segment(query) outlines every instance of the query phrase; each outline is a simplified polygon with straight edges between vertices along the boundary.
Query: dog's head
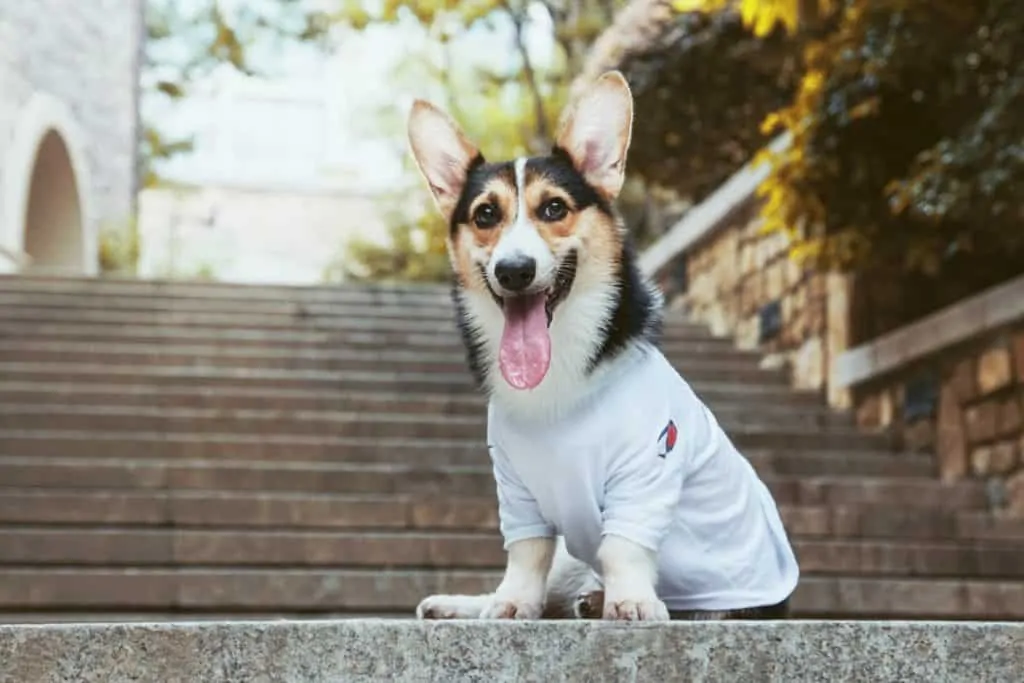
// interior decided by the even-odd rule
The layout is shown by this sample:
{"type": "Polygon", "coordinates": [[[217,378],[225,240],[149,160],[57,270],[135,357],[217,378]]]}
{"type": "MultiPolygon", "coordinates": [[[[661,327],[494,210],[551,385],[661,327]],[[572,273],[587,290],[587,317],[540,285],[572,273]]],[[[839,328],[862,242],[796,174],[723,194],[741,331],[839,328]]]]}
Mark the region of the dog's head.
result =
{"type": "Polygon", "coordinates": [[[611,205],[622,188],[634,106],[629,88],[620,72],[608,72],[594,82],[564,111],[554,147],[550,155],[489,164],[450,117],[428,102],[416,100],[407,123],[411,149],[439,209],[449,224],[448,253],[462,289],[483,295],[505,317],[497,352],[498,365],[508,384],[517,389],[532,389],[542,382],[551,364],[551,325],[576,287],[595,286],[613,279],[623,246],[623,236],[611,205]]]}

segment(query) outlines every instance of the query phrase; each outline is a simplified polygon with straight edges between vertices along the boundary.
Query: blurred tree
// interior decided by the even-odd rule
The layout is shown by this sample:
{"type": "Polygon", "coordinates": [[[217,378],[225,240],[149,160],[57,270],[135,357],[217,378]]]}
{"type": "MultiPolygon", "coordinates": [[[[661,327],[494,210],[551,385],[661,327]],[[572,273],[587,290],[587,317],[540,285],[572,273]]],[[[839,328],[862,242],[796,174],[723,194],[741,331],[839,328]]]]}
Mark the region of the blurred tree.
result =
{"type": "Polygon", "coordinates": [[[804,74],[793,102],[764,121],[764,132],[786,130],[793,135],[793,145],[772,159],[775,170],[764,185],[766,230],[786,230],[794,240],[794,255],[829,266],[852,268],[868,263],[935,275],[973,250],[1002,263],[1001,253],[1019,255],[1024,246],[1024,184],[1024,118],[1019,115],[1024,103],[1024,2],[1007,0],[675,0],[676,9],[738,10],[755,32],[769,32],[778,21],[794,32],[808,25],[829,26],[825,34],[804,44],[804,74]]]}
{"type": "MultiPolygon", "coordinates": [[[[309,0],[262,0],[228,3],[218,0],[196,0],[187,4],[175,0],[148,0],[145,9],[146,44],[141,78],[143,90],[149,95],[176,101],[185,97],[194,82],[226,65],[246,74],[260,73],[251,56],[252,48],[284,41],[323,44],[331,25],[331,16],[313,5],[309,0]]],[[[171,138],[151,121],[144,121],[140,152],[142,185],[148,187],[160,182],[155,167],[158,162],[192,149],[192,137],[171,138]]]]}
{"type": "Polygon", "coordinates": [[[1013,0],[675,0],[677,10],[738,11],[754,32],[767,32],[780,23],[791,33],[818,32],[801,43],[804,73],[792,102],[766,119],[763,132],[788,131],[793,144],[770,159],[774,171],[759,190],[766,199],[763,211],[766,231],[785,231],[792,239],[794,257],[816,265],[860,272],[874,321],[860,335],[866,338],[1024,272],[1024,25],[1024,2],[1013,0]]]}
{"type": "MultiPolygon", "coordinates": [[[[404,79],[418,84],[422,93],[425,83],[438,84],[444,105],[473,140],[480,141],[487,156],[494,159],[541,153],[551,148],[556,124],[572,79],[593,40],[610,22],[623,0],[476,0],[462,3],[433,0],[387,0],[383,3],[353,0],[336,16],[358,30],[374,24],[393,24],[414,18],[432,40],[433,55],[410,54],[402,65],[404,79]],[[484,57],[466,65],[451,58],[456,43],[471,31],[486,31],[499,38],[503,32],[509,36],[507,64],[501,67],[486,66],[484,57]],[[552,63],[538,64],[529,48],[531,32],[546,31],[557,51],[552,63]]],[[[430,202],[423,202],[413,212],[395,211],[390,218],[389,238],[384,244],[364,239],[353,239],[339,265],[329,271],[328,278],[427,280],[441,280],[449,277],[446,246],[447,227],[430,202]]],[[[418,193],[423,188],[405,149],[405,112],[392,107],[374,117],[378,134],[382,131],[402,141],[401,152],[418,193]]]]}

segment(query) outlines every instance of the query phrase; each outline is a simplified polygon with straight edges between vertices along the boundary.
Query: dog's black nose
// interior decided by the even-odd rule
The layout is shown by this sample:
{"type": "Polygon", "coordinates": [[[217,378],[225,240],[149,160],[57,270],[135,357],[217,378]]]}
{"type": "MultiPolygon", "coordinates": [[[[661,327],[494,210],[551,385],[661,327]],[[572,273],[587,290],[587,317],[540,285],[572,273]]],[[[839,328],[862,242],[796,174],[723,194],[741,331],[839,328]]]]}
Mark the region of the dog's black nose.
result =
{"type": "Polygon", "coordinates": [[[495,268],[495,274],[500,285],[506,290],[513,292],[519,292],[525,289],[533,282],[536,272],[536,262],[533,258],[522,256],[516,256],[498,262],[495,268]]]}

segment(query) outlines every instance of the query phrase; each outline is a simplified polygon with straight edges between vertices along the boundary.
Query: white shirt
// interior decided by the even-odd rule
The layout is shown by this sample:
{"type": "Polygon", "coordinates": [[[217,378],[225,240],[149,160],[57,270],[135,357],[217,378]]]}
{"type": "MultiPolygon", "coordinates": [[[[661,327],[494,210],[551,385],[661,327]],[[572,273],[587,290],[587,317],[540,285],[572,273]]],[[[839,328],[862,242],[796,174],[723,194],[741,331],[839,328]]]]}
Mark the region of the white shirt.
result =
{"type": "Polygon", "coordinates": [[[528,538],[563,535],[570,554],[598,571],[596,555],[603,534],[616,534],[658,553],[658,595],[670,610],[727,610],[776,604],[789,596],[797,584],[799,569],[772,496],[749,462],[736,450],[711,413],[658,350],[647,346],[628,351],[599,381],[599,389],[568,412],[547,424],[531,419],[521,421],[492,401],[489,407],[488,439],[498,491],[500,524],[505,545],[528,538]]]}

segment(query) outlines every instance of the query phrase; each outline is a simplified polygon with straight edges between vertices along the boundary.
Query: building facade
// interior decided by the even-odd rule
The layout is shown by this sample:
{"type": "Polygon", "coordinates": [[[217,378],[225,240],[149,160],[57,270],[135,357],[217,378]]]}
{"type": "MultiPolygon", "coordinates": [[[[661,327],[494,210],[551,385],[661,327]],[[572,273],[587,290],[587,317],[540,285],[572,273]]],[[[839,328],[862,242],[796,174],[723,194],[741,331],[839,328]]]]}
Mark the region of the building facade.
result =
{"type": "Polygon", "coordinates": [[[98,272],[97,253],[101,228],[125,226],[133,217],[137,185],[138,79],[143,41],[142,0],[0,0],[0,272],[30,271],[66,275],[86,275],[98,272]]]}

